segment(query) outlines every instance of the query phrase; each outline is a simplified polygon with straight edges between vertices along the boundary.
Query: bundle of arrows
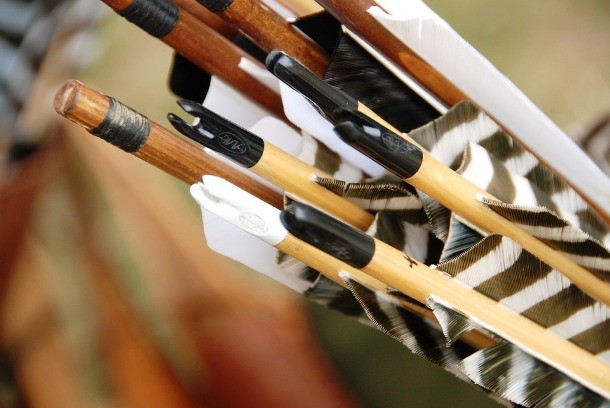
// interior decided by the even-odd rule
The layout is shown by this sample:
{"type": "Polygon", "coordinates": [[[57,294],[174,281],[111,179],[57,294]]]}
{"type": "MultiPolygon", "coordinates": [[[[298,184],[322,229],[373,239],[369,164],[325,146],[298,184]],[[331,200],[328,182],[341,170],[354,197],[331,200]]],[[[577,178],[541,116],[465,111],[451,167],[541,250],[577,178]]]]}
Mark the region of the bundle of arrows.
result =
{"type": "Polygon", "coordinates": [[[372,325],[401,342],[404,346],[505,403],[527,406],[610,406],[610,179],[555,125],[511,83],[420,0],[318,0],[319,5],[287,0],[272,5],[252,0],[102,0],[117,13],[175,49],[180,56],[212,76],[207,96],[176,86],[179,107],[192,117],[186,120],[171,112],[167,117],[176,134],[111,97],[105,96],[75,80],[66,82],[55,96],[56,112],[108,142],[191,184],[191,194],[201,207],[209,247],[277,279],[311,299],[372,325]],[[281,11],[297,10],[303,17],[288,21],[281,11]]]}

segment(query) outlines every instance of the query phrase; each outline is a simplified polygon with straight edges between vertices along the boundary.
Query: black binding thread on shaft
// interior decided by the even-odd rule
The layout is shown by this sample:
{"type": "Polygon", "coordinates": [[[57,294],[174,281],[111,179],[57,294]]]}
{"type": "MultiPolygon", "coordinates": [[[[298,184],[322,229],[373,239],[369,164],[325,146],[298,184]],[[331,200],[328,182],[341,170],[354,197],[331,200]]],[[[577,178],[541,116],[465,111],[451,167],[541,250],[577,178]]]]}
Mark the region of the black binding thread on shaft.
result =
{"type": "Polygon", "coordinates": [[[210,12],[215,13],[219,13],[223,11],[229,7],[233,2],[235,0],[197,0],[198,2],[207,8],[210,12]]]}
{"type": "Polygon", "coordinates": [[[135,24],[151,35],[157,38],[162,38],[171,32],[174,28],[178,20],[179,10],[177,6],[172,2],[168,0],[133,0],[133,2],[123,10],[118,11],[118,14],[124,17],[129,21],[135,24]]]}
{"type": "Polygon", "coordinates": [[[109,106],[105,118],[96,128],[91,130],[90,133],[101,138],[127,152],[132,153],[138,151],[146,142],[150,132],[151,124],[148,118],[126,106],[109,96],[109,106]]]}

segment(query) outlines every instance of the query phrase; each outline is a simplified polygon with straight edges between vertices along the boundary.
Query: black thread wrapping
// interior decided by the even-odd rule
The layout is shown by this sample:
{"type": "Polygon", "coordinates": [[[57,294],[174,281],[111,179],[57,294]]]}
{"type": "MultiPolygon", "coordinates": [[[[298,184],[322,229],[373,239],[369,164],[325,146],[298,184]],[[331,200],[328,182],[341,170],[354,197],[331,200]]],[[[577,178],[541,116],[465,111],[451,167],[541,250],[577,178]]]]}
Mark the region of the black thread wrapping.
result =
{"type": "Polygon", "coordinates": [[[177,6],[169,0],[134,0],[131,4],[117,13],[124,17],[129,21],[135,24],[154,37],[161,38],[165,36],[171,32],[177,23],[179,14],[179,10],[177,6]]]}
{"type": "Polygon", "coordinates": [[[127,152],[132,153],[138,151],[146,142],[150,132],[150,120],[146,117],[110,97],[109,98],[109,108],[103,121],[94,129],[90,131],[90,133],[103,139],[127,152]]]}
{"type": "Polygon", "coordinates": [[[230,6],[233,2],[233,0],[197,0],[198,2],[207,8],[210,12],[214,13],[218,13],[223,11],[230,6]]]}

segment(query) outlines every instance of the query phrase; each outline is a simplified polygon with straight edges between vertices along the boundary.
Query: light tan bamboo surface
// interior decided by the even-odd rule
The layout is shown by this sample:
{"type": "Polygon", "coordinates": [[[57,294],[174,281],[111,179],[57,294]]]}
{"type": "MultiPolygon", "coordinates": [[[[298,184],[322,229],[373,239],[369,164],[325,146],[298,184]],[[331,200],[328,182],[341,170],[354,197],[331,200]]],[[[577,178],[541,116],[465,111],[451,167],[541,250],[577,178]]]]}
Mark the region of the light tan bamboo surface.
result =
{"type": "Polygon", "coordinates": [[[257,164],[249,169],[280,187],[291,195],[297,197],[330,214],[335,216],[361,230],[365,230],[372,224],[374,216],[356,205],[322,187],[316,183],[312,177],[316,176],[326,178],[332,177],[322,171],[295,158],[265,140],[263,155],[257,164]]]}
{"type": "MultiPolygon", "coordinates": [[[[345,281],[339,277],[339,272],[345,272],[352,276],[355,280],[371,289],[388,294],[388,285],[385,283],[351,266],[297,238],[289,233],[284,240],[275,246],[277,249],[290,255],[309,266],[340,285],[345,286],[345,281]]],[[[478,331],[474,330],[465,334],[461,339],[475,348],[480,349],[496,344],[497,342],[488,336],[478,331]]],[[[401,301],[400,305],[407,310],[427,320],[438,324],[438,321],[430,309],[423,307],[419,307],[413,303],[401,301]]]]}
{"type": "MultiPolygon", "coordinates": [[[[151,130],[146,142],[134,155],[189,183],[199,182],[203,174],[212,174],[226,179],[277,208],[282,208],[282,199],[279,194],[244,175],[236,171],[231,167],[209,156],[200,148],[173,134],[159,125],[151,121],[151,130]]],[[[358,228],[364,230],[370,226],[374,216],[352,203],[320,186],[313,181],[313,176],[330,177],[329,175],[298,160],[269,143],[265,142],[264,152],[259,162],[251,168],[252,171],[296,196],[358,228]]],[[[55,106],[58,113],[90,131],[98,126],[105,118],[108,107],[108,98],[77,81],[72,80],[65,83],[56,93],[55,106]]]]}
{"type": "Polygon", "coordinates": [[[363,104],[359,103],[358,110],[404,138],[408,142],[419,146],[423,153],[423,162],[417,173],[404,181],[427,194],[467,220],[486,231],[505,235],[547,264],[563,274],[582,290],[603,303],[610,306],[610,284],[604,281],[566,256],[558,252],[513,223],[490,209],[479,200],[480,196],[499,201],[490,194],[471,183],[436,159],[412,139],[386,122],[363,104]]]}
{"type": "Polygon", "coordinates": [[[314,14],[322,12],[324,9],[320,6],[313,0],[277,0],[280,4],[295,14],[295,17],[300,18],[308,16],[314,14]]]}
{"type": "MultiPolygon", "coordinates": [[[[222,79],[278,117],[284,118],[283,106],[279,95],[237,66],[241,60],[246,59],[264,69],[262,65],[245,52],[184,10],[180,8],[178,21],[170,33],[164,36],[161,40],[205,71],[222,79]]],[[[102,0],[116,12],[122,11],[131,4],[133,0],[102,0]]]]}
{"type": "MultiPolygon", "coordinates": [[[[346,403],[348,397],[334,378],[332,370],[317,354],[317,347],[310,338],[309,324],[301,305],[302,299],[290,291],[277,291],[255,278],[235,273],[236,269],[202,245],[200,223],[193,223],[190,201],[184,197],[167,201],[168,181],[161,175],[137,171],[138,164],[112,155],[112,151],[102,144],[93,148],[91,140],[75,136],[74,140],[99,182],[99,191],[107,198],[121,235],[125,236],[132,252],[145,272],[147,288],[159,303],[155,309],[163,316],[172,316],[177,324],[171,332],[184,330],[189,344],[194,342],[195,354],[185,354],[184,337],[180,336],[171,345],[180,344],[182,373],[188,373],[190,389],[205,399],[204,405],[241,406],[292,406],[296,395],[307,396],[300,399],[303,406],[354,406],[346,403]],[[268,392],[264,384],[272,383],[283,388],[283,393],[268,392]],[[235,393],[235,385],[247,383],[247,392],[235,393]],[[283,370],[275,370],[274,358],[282,362],[283,370]],[[273,367],[269,370],[260,368],[270,363],[273,367]],[[311,389],[319,390],[313,395],[308,395],[311,389]],[[256,333],[254,342],[250,333],[256,333]],[[234,354],[237,347],[242,352],[234,354]]],[[[124,406],[150,406],[131,403],[124,406]]],[[[243,391],[246,387],[237,386],[243,391]]]]}
{"type": "Polygon", "coordinates": [[[250,38],[262,49],[267,52],[282,50],[306,66],[319,76],[323,76],[329,64],[329,58],[324,50],[293,27],[279,14],[258,0],[234,0],[226,9],[218,13],[220,17],[237,28],[250,38]]]}
{"type": "Polygon", "coordinates": [[[403,253],[375,239],[375,255],[368,265],[361,270],[422,303],[431,297],[497,334],[542,361],[571,376],[583,384],[606,398],[610,398],[610,366],[575,345],[538,325],[526,318],[455,280],[446,274],[428,267],[421,262],[413,263],[406,260],[403,253]]]}
{"type": "MultiPolygon", "coordinates": [[[[241,173],[236,172],[232,167],[215,159],[208,155],[199,147],[176,135],[151,120],[151,129],[145,144],[137,151],[133,155],[190,184],[200,181],[203,174],[213,174],[228,180],[277,208],[283,208],[283,201],[281,195],[241,173]]],[[[89,131],[96,128],[104,119],[108,110],[109,98],[75,80],[71,80],[64,83],[57,92],[54,103],[56,112],[89,131]]]]}
{"type": "MultiPolygon", "coordinates": [[[[315,0],[343,24],[374,47],[409,74],[448,106],[452,106],[461,101],[469,98],[456,86],[448,80],[392,34],[371,15],[366,11],[373,6],[379,6],[374,0],[315,0]]],[[[585,194],[580,194],[599,214],[606,222],[610,224],[610,211],[595,204],[585,194]]],[[[579,185],[570,186],[580,193],[579,185]]]]}
{"type": "MultiPolygon", "coordinates": [[[[610,366],[601,361],[591,354],[524,317],[455,280],[443,272],[433,269],[418,261],[407,260],[402,252],[378,240],[375,240],[375,253],[371,261],[361,271],[371,277],[424,304],[431,298],[438,302],[471,319],[476,323],[516,345],[533,356],[565,373],[606,398],[610,397],[610,366]]],[[[313,261],[321,257],[320,251],[293,237],[284,246],[296,252],[311,252],[302,256],[313,261]]],[[[337,260],[337,265],[343,264],[343,270],[350,270],[349,266],[337,260]]]]}

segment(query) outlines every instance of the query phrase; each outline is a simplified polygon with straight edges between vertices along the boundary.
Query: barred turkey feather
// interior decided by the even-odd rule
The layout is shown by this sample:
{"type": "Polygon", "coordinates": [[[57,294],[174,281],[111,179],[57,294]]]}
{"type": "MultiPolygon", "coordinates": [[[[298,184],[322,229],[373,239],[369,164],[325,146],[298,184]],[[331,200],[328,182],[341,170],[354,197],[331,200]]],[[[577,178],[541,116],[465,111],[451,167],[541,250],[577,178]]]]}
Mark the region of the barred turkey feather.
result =
{"type": "Polygon", "coordinates": [[[484,203],[491,209],[509,220],[535,237],[539,239],[557,251],[562,253],[592,272],[601,279],[610,281],[610,251],[607,245],[600,242],[551,211],[543,207],[526,207],[508,204],[493,200],[483,199],[484,203]]]}
{"type": "Polygon", "coordinates": [[[449,347],[462,337],[465,334],[478,327],[466,317],[461,315],[437,302],[433,298],[429,298],[427,302],[438,321],[442,331],[446,339],[447,347],[449,347]]]}
{"type": "Polygon", "coordinates": [[[370,324],[361,305],[348,289],[325,277],[321,274],[312,287],[304,293],[305,297],[329,309],[337,311],[345,315],[356,319],[367,324],[370,324]]]}
{"type": "MultiPolygon", "coordinates": [[[[376,214],[368,233],[429,265],[439,263],[437,268],[608,362],[609,355],[609,309],[583,293],[564,277],[506,238],[495,235],[483,236],[434,199],[390,176],[372,179],[318,141],[305,134],[302,160],[330,174],[332,178],[315,178],[318,184],[376,214]]],[[[306,296],[331,308],[361,320],[365,314],[369,323],[398,340],[413,352],[443,367],[463,379],[467,378],[491,392],[519,404],[544,407],[571,404],[586,406],[606,406],[607,402],[553,369],[512,346],[503,343],[477,350],[461,341],[461,337],[476,327],[466,316],[462,316],[431,298],[429,304],[438,322],[429,321],[402,307],[410,299],[388,287],[385,293],[369,289],[343,273],[348,290],[282,253],[278,258],[283,267],[313,283],[306,296]],[[358,301],[359,309],[349,299],[358,301]]],[[[595,262],[608,263],[603,243],[610,229],[567,184],[514,141],[488,116],[474,104],[464,101],[435,120],[409,132],[410,136],[445,164],[507,203],[484,202],[507,218],[512,217],[538,228],[540,238],[547,231],[558,241],[565,237],[569,242],[562,245],[575,248],[575,252],[596,258],[595,262]],[[540,217],[556,216],[550,224],[540,217]]],[[[357,83],[347,68],[353,67],[352,61],[339,60],[326,80],[362,100],[401,130],[409,131],[409,125],[400,122],[399,117],[408,115],[410,106],[396,102],[388,107],[384,101],[368,100],[362,91],[368,84],[357,83]]],[[[344,39],[340,45],[346,51],[353,45],[344,39]]]]}
{"type": "Polygon", "coordinates": [[[586,350],[609,362],[606,352],[610,349],[610,308],[585,294],[561,274],[532,255],[508,238],[498,235],[490,235],[456,258],[439,264],[437,268],[472,288],[586,350]]]}
{"type": "MultiPolygon", "coordinates": [[[[493,120],[471,102],[463,101],[452,108],[444,115],[429,124],[410,132],[409,136],[419,143],[443,163],[456,171],[461,167],[464,174],[466,164],[471,164],[469,174],[482,175],[489,178],[488,182],[509,183],[503,188],[513,188],[514,194],[521,193],[521,186],[526,184],[525,178],[530,187],[535,190],[532,194],[541,201],[535,205],[548,205],[562,209],[562,213],[569,217],[572,223],[594,237],[603,241],[610,235],[610,229],[596,212],[591,209],[577,193],[552,171],[539,162],[535,157],[510,138],[493,120]],[[474,149],[467,150],[469,141],[484,148],[490,158],[481,156],[473,157],[474,149]],[[482,159],[472,164],[476,158],[482,159]],[[518,180],[513,183],[509,181],[513,179],[518,180]],[[476,166],[484,166],[485,170],[476,166]]],[[[505,193],[505,198],[497,197],[505,201],[511,202],[511,193],[505,193]]],[[[476,153],[480,153],[481,149],[476,149],[476,153]]]]}
{"type": "Polygon", "coordinates": [[[538,408],[549,407],[557,408],[564,407],[610,407],[610,402],[590,391],[563,374],[523,352],[509,343],[503,342],[495,346],[492,346],[476,352],[463,360],[460,365],[464,373],[475,383],[494,392],[507,399],[521,405],[538,408]]]}
{"type": "Polygon", "coordinates": [[[342,35],[331,58],[330,64],[323,78],[327,83],[345,91],[381,115],[387,121],[402,131],[406,132],[426,124],[440,115],[437,111],[378,62],[374,59],[353,40],[346,35],[342,35]],[[369,80],[374,77],[374,81],[369,80]]]}
{"type": "MultiPolygon", "coordinates": [[[[422,193],[390,179],[352,183],[334,179],[318,178],[319,184],[367,209],[379,210],[368,233],[428,264],[440,261],[438,268],[466,284],[607,361],[610,345],[608,308],[583,293],[566,278],[531,255],[507,238],[496,235],[484,237],[461,222],[460,218],[422,193]],[[427,233],[423,240],[440,242],[432,231],[440,231],[445,240],[442,251],[413,252],[406,243],[413,237],[414,227],[427,233]],[[397,210],[401,205],[406,206],[405,210],[397,210]]],[[[467,139],[449,158],[461,173],[485,173],[481,186],[508,201],[533,205],[545,204],[561,212],[562,202],[546,192],[557,192],[559,184],[555,182],[548,184],[544,192],[533,180],[516,173],[535,174],[534,181],[544,180],[544,169],[501,131],[493,131],[489,137],[478,139],[481,144],[503,145],[505,152],[495,149],[497,156],[467,139]]],[[[450,345],[475,327],[467,318],[431,300],[430,304],[444,334],[443,342],[450,345]]],[[[379,311],[387,310],[388,294],[377,292],[374,303],[371,297],[360,297],[359,301],[372,321],[386,333],[399,333],[402,329],[402,320],[390,318],[379,311]],[[380,298],[385,301],[386,309],[380,309],[380,298]]],[[[577,227],[567,236],[569,223],[562,219],[558,226],[564,230],[554,232],[565,238],[577,237],[580,243],[587,236],[589,245],[596,241],[577,227]]],[[[478,128],[493,129],[490,119],[468,105],[463,105],[467,113],[484,124],[478,128]]],[[[522,218],[541,213],[541,207],[528,207],[523,210],[522,218]]],[[[491,206],[521,208],[511,204],[485,202],[491,206]]],[[[358,300],[359,295],[352,284],[350,288],[358,300]]],[[[531,223],[539,227],[545,222],[537,220],[531,223]]],[[[406,309],[392,315],[411,314],[406,309]]],[[[554,216],[554,224],[547,224],[545,228],[559,223],[554,216]]],[[[394,303],[402,299],[393,294],[394,303]]],[[[553,213],[548,210],[543,211],[545,216],[553,213]]],[[[593,248],[591,252],[599,254],[598,248],[593,248]]],[[[560,189],[565,192],[568,187],[562,185],[560,189]]],[[[493,390],[501,395],[504,390],[493,390]]],[[[419,354],[422,348],[415,348],[419,354]]]]}
{"type": "MultiPolygon", "coordinates": [[[[471,381],[461,367],[462,361],[477,351],[473,347],[457,339],[453,342],[448,342],[441,331],[439,325],[407,311],[401,305],[404,300],[404,295],[398,294],[394,296],[367,288],[345,273],[340,274],[358,301],[375,327],[401,343],[411,352],[439,366],[464,381],[471,381]]],[[[517,405],[497,395],[492,391],[483,388],[490,398],[507,407],[516,407],[517,405]]]]}
{"type": "Polygon", "coordinates": [[[441,330],[437,325],[411,313],[400,306],[400,299],[378,291],[374,291],[362,285],[347,274],[341,274],[343,278],[355,297],[361,305],[370,319],[377,328],[399,341],[408,348],[411,352],[439,365],[459,377],[465,379],[464,375],[457,369],[460,361],[474,351],[471,347],[461,342],[454,343],[451,347],[447,347],[447,342],[441,330]]]}
{"type": "Polygon", "coordinates": [[[512,83],[421,0],[377,0],[380,7],[374,6],[366,11],[409,48],[428,63],[449,81],[456,85],[478,105],[495,118],[533,152],[540,157],[573,185],[578,187],[585,195],[608,215],[606,207],[610,199],[610,181],[598,167],[539,109],[512,83]]]}
{"type": "Polygon", "coordinates": [[[456,257],[464,252],[483,239],[483,236],[471,228],[456,219],[455,215],[452,215],[450,221],[446,242],[441,252],[440,262],[444,262],[456,257]]]}

